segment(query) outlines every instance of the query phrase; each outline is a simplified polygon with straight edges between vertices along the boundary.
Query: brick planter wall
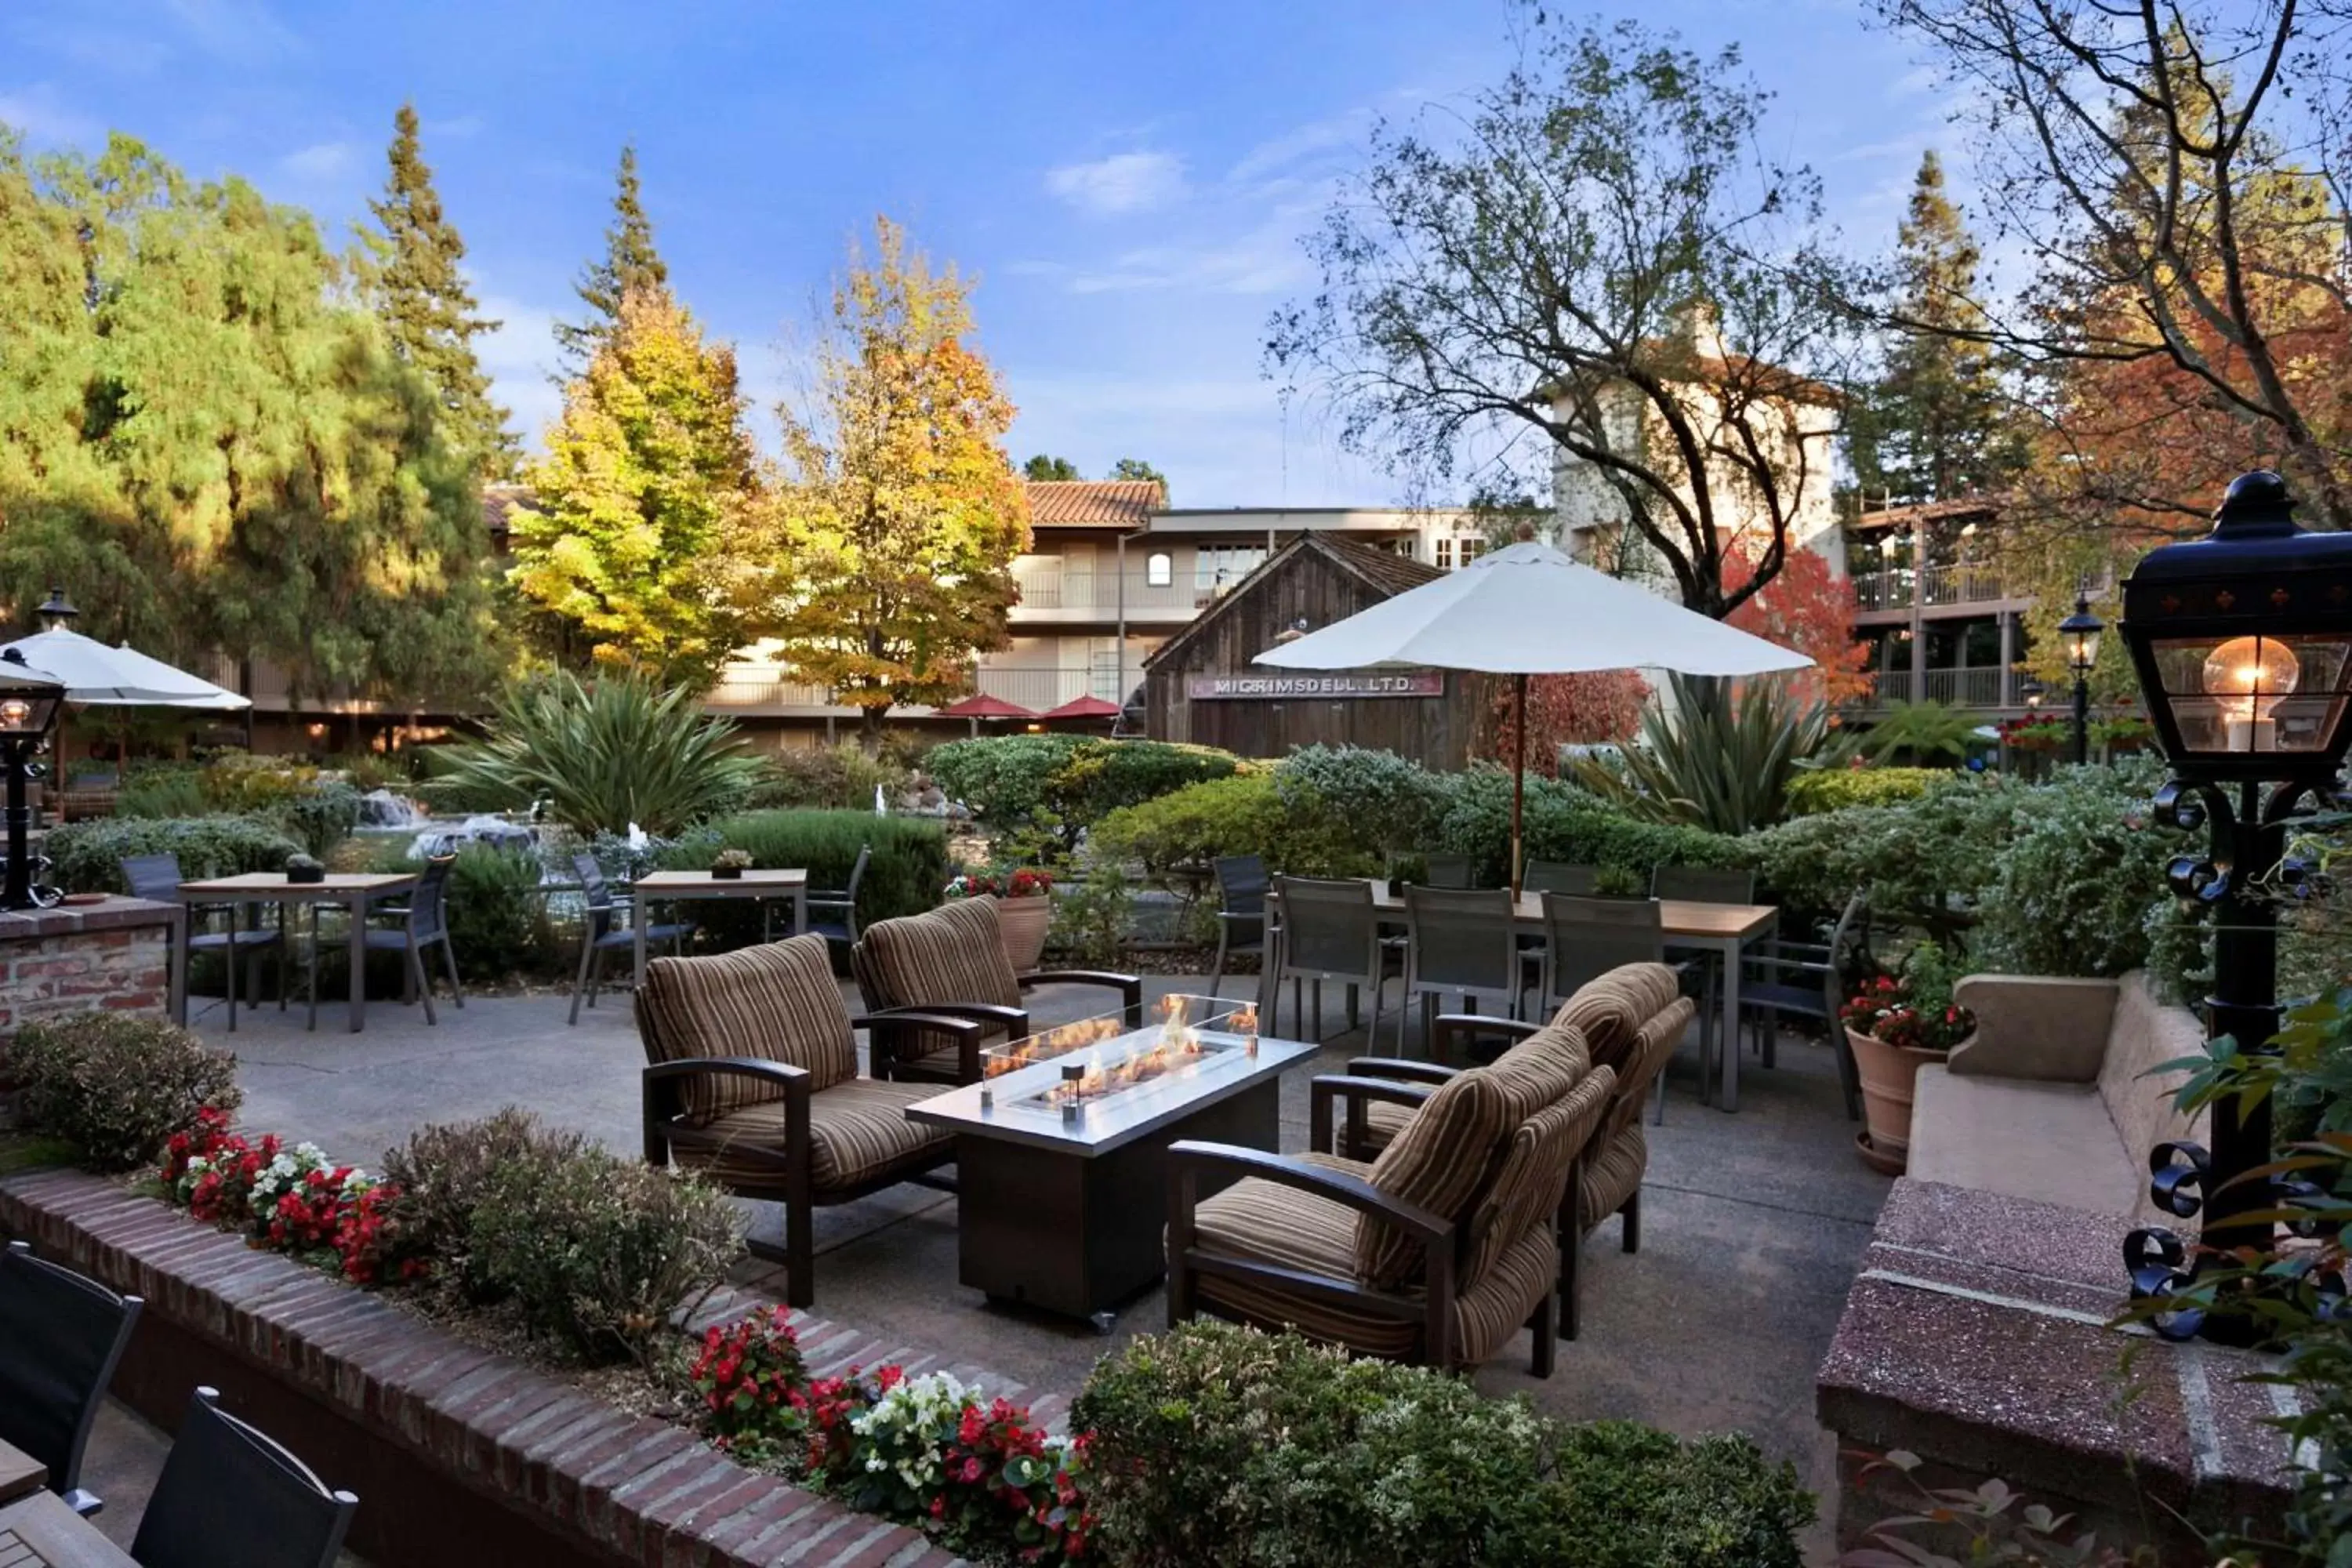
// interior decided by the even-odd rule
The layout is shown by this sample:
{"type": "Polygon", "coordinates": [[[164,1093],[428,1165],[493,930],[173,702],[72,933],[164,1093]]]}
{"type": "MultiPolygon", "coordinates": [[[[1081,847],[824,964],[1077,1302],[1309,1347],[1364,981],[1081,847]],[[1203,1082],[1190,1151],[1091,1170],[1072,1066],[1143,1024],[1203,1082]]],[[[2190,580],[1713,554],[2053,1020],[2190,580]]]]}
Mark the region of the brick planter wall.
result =
{"type": "Polygon", "coordinates": [[[670,1424],[622,1412],[510,1358],[471,1347],[391,1304],[283,1257],[262,1252],[108,1180],[55,1169],[0,1180],[0,1232],[147,1302],[115,1392],[158,1425],[174,1426],[195,1383],[219,1385],[226,1406],[281,1439],[327,1480],[361,1497],[350,1544],[379,1568],[507,1568],[510,1565],[669,1568],[950,1568],[959,1561],[916,1532],[740,1468],[670,1424]]]}
{"type": "Polygon", "coordinates": [[[159,1017],[170,1016],[172,1002],[171,966],[173,937],[184,913],[177,905],[112,896],[103,903],[24,912],[0,912],[0,1037],[39,1018],[100,1008],[130,1011],[159,1017]]]}

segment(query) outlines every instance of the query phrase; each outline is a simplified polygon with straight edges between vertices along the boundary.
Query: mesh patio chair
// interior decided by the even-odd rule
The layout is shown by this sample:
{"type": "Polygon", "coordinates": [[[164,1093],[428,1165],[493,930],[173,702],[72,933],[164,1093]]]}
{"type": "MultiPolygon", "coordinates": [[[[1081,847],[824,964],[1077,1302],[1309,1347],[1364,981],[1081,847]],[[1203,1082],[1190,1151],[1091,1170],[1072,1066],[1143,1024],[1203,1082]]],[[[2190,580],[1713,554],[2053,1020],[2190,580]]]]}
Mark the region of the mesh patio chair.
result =
{"type": "MultiPolygon", "coordinates": [[[[808,911],[807,931],[845,946],[855,945],[859,934],[856,902],[871,858],[871,844],[862,846],[844,889],[809,891],[804,901],[808,911]]],[[[773,941],[772,927],[767,922],[774,906],[763,902],[763,935],[773,941]]]]}
{"type": "MultiPolygon", "coordinates": [[[[1217,951],[1213,964],[1211,995],[1218,994],[1228,957],[1237,954],[1255,955],[1263,962],[1265,948],[1266,897],[1271,883],[1262,857],[1254,855],[1217,858],[1213,867],[1219,896],[1217,951]]],[[[1265,992],[1265,977],[1261,970],[1261,993],[1265,992]]]]}
{"type": "Polygon", "coordinates": [[[1281,877],[1273,882],[1280,914],[1279,964],[1266,1011],[1265,1030],[1274,1033],[1283,980],[1291,982],[1293,1027],[1307,1038],[1301,987],[1311,987],[1314,1038],[1322,1038],[1322,984],[1328,980],[1345,985],[1349,1028],[1357,1026],[1360,986],[1371,990],[1371,1030],[1376,1036],[1382,1010],[1384,980],[1402,973],[1403,943],[1381,936],[1370,882],[1356,879],[1333,880],[1281,877]]]}
{"type": "Polygon", "coordinates": [[[1774,939],[1758,944],[1750,951],[1740,993],[1742,1021],[1754,1026],[1764,1065],[1773,1066],[1780,1015],[1788,1014],[1822,1023],[1834,1052],[1849,1120],[1862,1120],[1859,1072],[1839,1021],[1847,980],[1857,971],[1867,926],[1865,895],[1858,890],[1848,899],[1825,943],[1774,939]]]}
{"type": "Polygon", "coordinates": [[[0,1438],[47,1467],[50,1489],[85,1517],[100,1510],[101,1500],[79,1487],[81,1463],[94,1420],[143,1304],[137,1296],[120,1296],[79,1273],[34,1257],[26,1242],[15,1241],[0,1253],[0,1438]]]}
{"type": "Polygon", "coordinates": [[[1470,857],[1455,854],[1436,854],[1423,857],[1425,874],[1423,885],[1433,888],[1450,889],[1468,889],[1475,886],[1474,866],[1470,857]]]}
{"type": "Polygon", "coordinates": [[[331,1490],[286,1448],[252,1426],[217,1408],[218,1391],[201,1385],[195,1389],[131,1547],[131,1557],[143,1568],[332,1568],[359,1500],[349,1491],[331,1490]]]}
{"type": "MultiPolygon", "coordinates": [[[[1563,1005],[1588,984],[1613,970],[1631,963],[1664,964],[1666,949],[1657,900],[1597,899],[1547,892],[1543,897],[1545,934],[1538,994],[1543,1011],[1563,1005]]],[[[1654,1089],[1654,1119],[1663,1123],[1664,1079],[1662,1072],[1647,1086],[1654,1089]]],[[[1701,1038],[1702,1071],[1706,1065],[1709,1034],[1702,1017],[1701,1038]]]]}
{"type": "Polygon", "coordinates": [[[1522,887],[1525,893],[1559,892],[1580,896],[1591,896],[1600,867],[1591,865],[1535,859],[1526,862],[1522,876],[1522,887]]]}
{"type": "Polygon", "coordinates": [[[853,1019],[845,1005],[824,939],[812,933],[727,953],[653,961],[634,1005],[647,1064],[641,1077],[646,1160],[697,1171],[741,1196],[781,1203],[784,1207],[785,1246],[748,1240],[747,1250],[786,1267],[786,1303],[803,1309],[814,1304],[814,1212],[908,1182],[954,1191],[953,1182],[933,1173],[954,1160],[953,1134],[908,1121],[905,1108],[939,1092],[935,1083],[885,1081],[884,1069],[897,1058],[920,1058],[927,1046],[944,1042],[964,1081],[978,1080],[982,1025],[976,1020],[912,1011],[853,1019]],[[868,1030],[870,1071],[860,1077],[853,1030],[868,1030]]]}
{"type": "MultiPolygon", "coordinates": [[[[1406,997],[1422,1001],[1423,1042],[1432,1043],[1434,1019],[1442,995],[1459,995],[1473,1001],[1497,998],[1504,1016],[1519,1016],[1521,962],[1513,901],[1507,890],[1424,888],[1406,888],[1407,931],[1406,997]]],[[[1400,1008],[1396,1037],[1400,1054],[1403,1048],[1403,1008],[1400,1008]]]]}
{"type": "MultiPolygon", "coordinates": [[[[260,960],[264,953],[278,953],[278,1006],[285,1008],[287,982],[282,905],[277,929],[236,927],[236,906],[189,904],[184,918],[190,922],[189,952],[222,955],[226,971],[227,1027],[235,1029],[238,996],[237,973],[241,965],[247,969],[248,994],[258,1001],[260,960]],[[203,932],[195,928],[208,914],[225,910],[230,916],[228,930],[203,932]]],[[[125,857],[118,864],[132,897],[165,903],[182,902],[177,887],[184,879],[175,853],[125,857]]]]}
{"type": "MultiPolygon", "coordinates": [[[[620,924],[616,917],[626,912],[633,922],[638,917],[632,899],[614,893],[593,856],[583,853],[574,855],[573,866],[586,901],[582,948],[568,1022],[576,1026],[583,996],[592,1008],[603,984],[605,961],[612,952],[634,952],[636,938],[633,924],[620,924]]],[[[681,921],[649,925],[645,932],[648,949],[667,943],[675,954],[693,927],[681,921]]]]}
{"type": "MultiPolygon", "coordinates": [[[[1653,873],[1652,896],[1659,900],[1734,905],[1753,905],[1756,898],[1756,874],[1748,870],[1660,866],[1653,873]]],[[[1703,1062],[1712,1060],[1720,1016],[1721,952],[1708,948],[1693,952],[1685,949],[1678,965],[1685,977],[1685,994],[1699,1002],[1703,1062]]]]}
{"type": "Polygon", "coordinates": [[[377,905],[369,910],[369,922],[337,931],[318,930],[315,911],[307,947],[309,1027],[316,1028],[320,951],[360,941],[370,952],[385,951],[403,952],[403,1002],[421,998],[428,1025],[438,1025],[433,1001],[431,974],[425,963],[425,951],[437,946],[457,1007],[465,1005],[446,918],[446,886],[456,856],[431,858],[406,901],[377,905]]]}

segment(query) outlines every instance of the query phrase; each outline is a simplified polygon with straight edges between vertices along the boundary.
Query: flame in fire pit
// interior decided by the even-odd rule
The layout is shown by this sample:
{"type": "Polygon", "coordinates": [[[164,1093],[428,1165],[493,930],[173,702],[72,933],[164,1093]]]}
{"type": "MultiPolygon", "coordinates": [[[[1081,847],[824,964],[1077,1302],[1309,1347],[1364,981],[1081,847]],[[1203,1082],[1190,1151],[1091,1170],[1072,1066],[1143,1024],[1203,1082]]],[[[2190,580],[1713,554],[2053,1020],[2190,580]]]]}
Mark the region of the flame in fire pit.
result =
{"type": "Polygon", "coordinates": [[[986,1055],[984,1061],[984,1077],[995,1077],[1043,1060],[1050,1059],[1116,1037],[1124,1027],[1117,1017],[1097,1017],[1059,1026],[1035,1034],[1008,1047],[986,1055]]]}
{"type": "Polygon", "coordinates": [[[1097,1053],[1082,1076],[1053,1086],[1040,1099],[1048,1105],[1064,1105],[1095,1100],[1155,1079],[1203,1055],[1199,1035],[1182,1021],[1182,999],[1171,995],[1160,1006],[1163,1021],[1157,1042],[1115,1061],[1105,1062],[1097,1053]]]}

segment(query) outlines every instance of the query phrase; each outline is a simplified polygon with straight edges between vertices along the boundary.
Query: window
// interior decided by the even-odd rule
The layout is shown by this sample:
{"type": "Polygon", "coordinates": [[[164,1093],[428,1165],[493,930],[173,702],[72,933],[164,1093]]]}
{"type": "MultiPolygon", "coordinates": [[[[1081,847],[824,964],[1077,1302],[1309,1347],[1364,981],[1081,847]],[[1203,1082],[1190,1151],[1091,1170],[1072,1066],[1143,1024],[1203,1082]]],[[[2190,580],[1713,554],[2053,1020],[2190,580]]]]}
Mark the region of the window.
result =
{"type": "Polygon", "coordinates": [[[1145,574],[1147,586],[1166,587],[1172,583],[1172,558],[1168,552],[1152,552],[1147,559],[1145,574]]]}
{"type": "Polygon", "coordinates": [[[1251,546],[1202,546],[1196,552],[1195,587],[1200,595],[1214,597],[1229,591],[1266,558],[1265,548],[1251,546]]]}
{"type": "Polygon", "coordinates": [[[1466,566],[1485,553],[1487,548],[1487,541],[1482,536],[1455,536],[1433,541],[1434,564],[1442,570],[1453,570],[1460,566],[1466,566]]]}

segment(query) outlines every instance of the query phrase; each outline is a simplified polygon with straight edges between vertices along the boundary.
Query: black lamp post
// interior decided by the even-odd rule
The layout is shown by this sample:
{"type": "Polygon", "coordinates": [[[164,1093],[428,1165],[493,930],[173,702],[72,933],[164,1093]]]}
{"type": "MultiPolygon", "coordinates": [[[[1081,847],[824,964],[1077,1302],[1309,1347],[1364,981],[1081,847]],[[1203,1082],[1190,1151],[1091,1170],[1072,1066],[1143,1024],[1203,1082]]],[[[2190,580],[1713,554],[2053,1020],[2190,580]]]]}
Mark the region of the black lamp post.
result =
{"type": "Polygon", "coordinates": [[[29,667],[15,649],[0,651],[0,767],[6,774],[6,859],[5,886],[0,886],[0,910],[21,910],[40,907],[48,900],[37,895],[32,882],[28,842],[31,814],[27,804],[26,784],[46,773],[46,768],[35,759],[53,726],[66,693],[64,683],[29,667]]]}
{"type": "Polygon", "coordinates": [[[2088,681],[2095,661],[2104,624],[2091,613],[2086,594],[2079,593],[2074,612],[2061,621],[2057,629],[2064,647],[2067,663],[2074,679],[2072,761],[2079,766],[2088,761],[2088,681]]]}
{"type": "Polygon", "coordinates": [[[43,631],[70,629],[71,624],[81,614],[67,598],[62,584],[52,584],[48,598],[34,611],[43,631]]]}
{"type": "MultiPolygon", "coordinates": [[[[2179,857],[2168,869],[2173,890],[2214,910],[2216,980],[2206,1007],[2209,1038],[2231,1037],[2242,1052],[2263,1051],[2277,1029],[2275,909],[2262,889],[2280,870],[2289,823],[2306,803],[2334,794],[2352,727],[2352,533],[2305,531],[2292,520],[2293,501],[2280,475],[2256,470],[2232,482],[2208,539],[2167,545],[2146,557],[2125,586],[2122,630],[2173,779],[2155,798],[2158,817],[2187,831],[2211,826],[2210,853],[2179,857]]],[[[2202,1217],[2202,1247],[2192,1259],[2177,1234],[2158,1226],[2133,1231],[2124,1248],[2136,1298],[2168,1296],[2194,1284],[2218,1252],[2270,1242],[2272,1214],[2296,1195],[2286,1182],[2241,1178],[2273,1161],[2269,1100],[2249,1107],[2232,1095],[2211,1107],[2211,1151],[2181,1141],[2160,1143],[2148,1155],[2154,1201],[2179,1218],[2202,1217]]],[[[2192,1309],[2168,1313],[2158,1324],[2167,1336],[2251,1344],[2263,1336],[2252,1313],[2192,1309]]]]}

